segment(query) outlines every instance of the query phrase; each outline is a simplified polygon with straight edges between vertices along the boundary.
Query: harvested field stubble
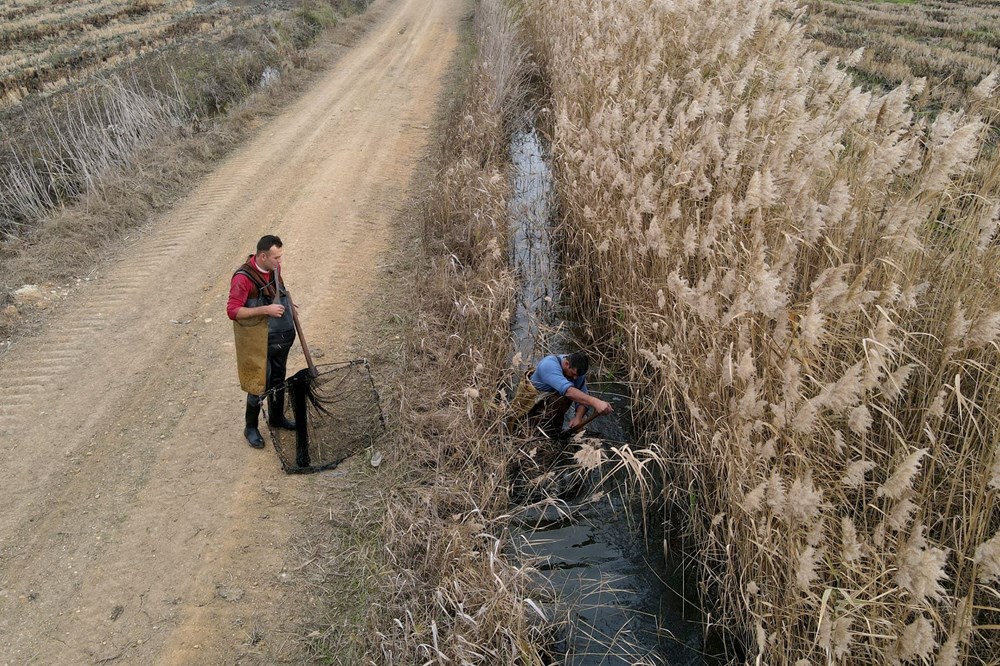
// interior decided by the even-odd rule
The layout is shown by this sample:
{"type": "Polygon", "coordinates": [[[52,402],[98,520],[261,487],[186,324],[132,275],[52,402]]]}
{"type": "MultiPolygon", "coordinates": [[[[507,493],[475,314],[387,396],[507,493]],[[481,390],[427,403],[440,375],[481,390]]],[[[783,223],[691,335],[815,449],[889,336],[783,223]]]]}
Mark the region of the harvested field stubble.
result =
{"type": "Polygon", "coordinates": [[[412,288],[417,300],[398,306],[404,314],[406,369],[400,392],[397,457],[382,464],[381,474],[396,477],[374,509],[359,513],[358,531],[379,530],[384,560],[377,584],[380,599],[367,610],[364,653],[371,663],[540,664],[546,637],[535,602],[526,598],[528,570],[514,568],[505,559],[501,536],[508,508],[506,463],[512,448],[498,433],[504,406],[496,400],[496,379],[508,373],[510,315],[513,310],[514,276],[506,263],[509,128],[505,114],[517,106],[526,86],[527,54],[519,39],[517,22],[501,0],[484,0],[477,6],[474,33],[476,56],[461,88],[465,101],[450,114],[438,171],[423,207],[422,252],[412,288]]]}
{"type": "Polygon", "coordinates": [[[997,121],[996,74],[971,88],[964,111],[942,111],[932,120],[917,117],[908,106],[922,91],[920,82],[872,93],[853,87],[845,67],[858,64],[820,55],[806,35],[803,12],[784,3],[719,0],[674,3],[637,0],[543,0],[532,5],[529,22],[551,92],[555,120],[553,153],[561,203],[570,298],[594,337],[629,371],[670,500],[689,509],[690,534],[715,625],[727,627],[747,660],[773,664],[999,663],[1000,659],[1000,368],[1000,248],[997,243],[1000,167],[987,132],[997,121]]]}
{"type": "Polygon", "coordinates": [[[231,32],[261,23],[265,15],[219,4],[197,6],[192,0],[175,0],[160,2],[134,2],[130,0],[99,0],[95,2],[56,4],[42,2],[18,8],[25,12],[0,24],[0,47],[5,53],[0,59],[0,108],[15,105],[28,95],[56,92],[89,75],[107,70],[140,54],[171,47],[188,35],[198,35],[218,40],[231,32]]]}
{"type": "Polygon", "coordinates": [[[963,107],[969,91],[994,69],[1000,59],[1000,7],[988,0],[954,2],[947,0],[897,2],[842,2],[835,0],[810,0],[809,34],[833,54],[845,59],[858,48],[864,51],[849,70],[862,85],[882,86],[887,90],[913,78],[926,77],[928,86],[915,102],[916,107],[953,108],[963,107]]]}
{"type": "MultiPolygon", "coordinates": [[[[216,32],[187,40],[169,39],[152,52],[141,55],[121,45],[108,47],[116,54],[114,59],[103,59],[98,70],[80,66],[59,79],[60,85],[45,95],[35,94],[23,103],[0,110],[4,131],[0,143],[0,237],[20,236],[29,231],[50,210],[98,187],[102,175],[127,164],[133,154],[167,135],[224,111],[233,103],[244,99],[255,89],[266,68],[288,69],[291,57],[301,45],[295,38],[295,18],[270,23],[263,14],[239,14],[240,20],[229,21],[216,32]]],[[[13,58],[3,64],[9,77],[37,76],[39,69],[13,58]]],[[[176,3],[164,7],[163,29],[177,30],[191,17],[166,11],[179,7],[176,3]]],[[[60,33],[52,37],[57,48],[93,51],[74,36],[60,33]]],[[[53,9],[60,16],[65,7],[53,9]]]]}
{"type": "MultiPolygon", "coordinates": [[[[228,112],[239,108],[282,73],[310,65],[305,48],[325,26],[312,25],[303,10],[279,11],[258,2],[242,9],[219,5],[153,1],[117,3],[141,16],[161,16],[163,29],[171,35],[149,52],[115,48],[118,60],[103,60],[95,73],[86,68],[72,71],[59,87],[30,95],[15,105],[0,109],[0,256],[6,267],[0,280],[0,304],[24,281],[43,281],[70,277],[107,243],[163,202],[178,184],[221,152],[243,131],[238,117],[226,122],[228,112]],[[67,205],[89,196],[84,210],[67,209],[67,205]]],[[[65,16],[111,8],[110,3],[28,4],[2,10],[28,25],[41,25],[48,11],[58,20],[73,23],[65,16]]],[[[89,29],[83,38],[73,32],[56,32],[39,41],[37,48],[84,48],[95,35],[89,29]]],[[[331,9],[331,24],[344,15],[357,13],[369,5],[368,0],[333,0],[321,3],[331,9]]],[[[28,65],[16,68],[17,52],[0,56],[0,71],[19,77],[32,68],[28,65]]],[[[3,27],[12,35],[19,23],[3,27]]],[[[28,52],[26,40],[18,42],[28,52]]]]}

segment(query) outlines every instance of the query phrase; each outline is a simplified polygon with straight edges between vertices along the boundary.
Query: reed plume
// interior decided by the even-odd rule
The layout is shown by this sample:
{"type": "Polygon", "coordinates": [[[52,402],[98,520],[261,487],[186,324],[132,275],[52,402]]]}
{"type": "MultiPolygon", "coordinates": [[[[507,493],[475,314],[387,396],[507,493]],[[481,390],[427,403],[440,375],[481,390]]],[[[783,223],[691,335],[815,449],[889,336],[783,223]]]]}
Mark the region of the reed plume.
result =
{"type": "Polygon", "coordinates": [[[778,0],[539,0],[527,14],[551,98],[553,152],[562,213],[567,293],[595,344],[616,360],[635,388],[635,405],[662,460],[666,499],[687,508],[689,540],[714,621],[730,628],[734,655],[772,664],[820,663],[891,664],[931,660],[995,663],[1000,659],[996,587],[1000,410],[1000,248],[997,241],[1000,169],[990,131],[998,123],[995,74],[973,88],[964,107],[928,116],[912,109],[927,82],[912,79],[888,91],[855,87],[846,67],[861,61],[863,52],[840,57],[819,51],[805,35],[805,11],[778,0]]]}

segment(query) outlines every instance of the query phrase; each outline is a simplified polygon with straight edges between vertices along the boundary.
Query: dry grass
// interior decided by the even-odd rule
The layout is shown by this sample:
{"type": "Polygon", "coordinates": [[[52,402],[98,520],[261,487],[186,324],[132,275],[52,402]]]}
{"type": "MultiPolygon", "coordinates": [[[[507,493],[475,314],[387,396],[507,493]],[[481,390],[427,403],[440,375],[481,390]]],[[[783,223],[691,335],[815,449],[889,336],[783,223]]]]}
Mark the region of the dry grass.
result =
{"type": "Polygon", "coordinates": [[[159,94],[145,90],[133,70],[124,78],[117,76],[99,83],[74,97],[74,106],[59,120],[50,106],[44,116],[49,130],[47,138],[42,127],[31,144],[9,140],[6,158],[0,167],[0,232],[13,236],[20,235],[30,223],[39,220],[61,204],[97,190],[109,175],[127,165],[138,151],[146,150],[185,123],[190,115],[187,101],[178,81],[174,80],[174,88],[159,94]]]}
{"type": "Polygon", "coordinates": [[[930,122],[909,110],[921,83],[873,93],[853,87],[845,63],[816,52],[800,12],[782,3],[741,1],[545,0],[534,5],[530,21],[551,89],[554,157],[563,212],[568,290],[593,337],[629,371],[651,437],[645,458],[662,470],[673,503],[690,507],[689,526],[715,622],[728,629],[748,660],[772,664],[996,663],[1000,660],[998,567],[1000,387],[1000,248],[997,243],[1000,171],[989,132],[999,113],[993,77],[969,90],[965,111],[941,112],[930,122]]]}
{"type": "Polygon", "coordinates": [[[404,257],[399,279],[407,285],[385,309],[397,313],[392,329],[402,338],[398,352],[403,369],[389,413],[398,415],[391,454],[380,467],[379,497],[358,508],[354,533],[373,535],[379,546],[356,548],[362,560],[354,567],[369,572],[376,594],[355,617],[361,626],[337,630],[350,634],[337,639],[364,663],[543,664],[546,633],[535,602],[527,597],[529,569],[517,568],[507,562],[502,539],[508,507],[507,463],[512,446],[498,434],[504,406],[496,398],[496,379],[505,374],[510,351],[509,324],[514,295],[514,277],[506,264],[506,209],[509,187],[506,114],[515,107],[525,88],[526,52],[518,40],[517,21],[499,1],[485,0],[476,10],[473,53],[459,54],[473,63],[459,86],[465,102],[448,112],[439,167],[419,215],[421,254],[404,257]]]}

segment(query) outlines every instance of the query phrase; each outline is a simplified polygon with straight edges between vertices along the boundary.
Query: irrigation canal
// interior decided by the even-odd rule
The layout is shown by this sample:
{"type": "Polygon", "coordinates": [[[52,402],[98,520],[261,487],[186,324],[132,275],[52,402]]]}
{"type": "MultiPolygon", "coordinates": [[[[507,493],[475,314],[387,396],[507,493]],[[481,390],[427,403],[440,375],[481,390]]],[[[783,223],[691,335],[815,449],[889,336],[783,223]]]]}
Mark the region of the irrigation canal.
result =
{"type": "MultiPolygon", "coordinates": [[[[591,382],[590,390],[615,405],[615,414],[595,420],[587,429],[589,442],[603,448],[606,461],[588,473],[571,461],[578,444],[541,443],[566,448],[560,458],[568,463],[519,498],[510,532],[513,556],[539,570],[539,597],[553,599],[544,609],[561,627],[552,655],[567,666],[600,666],[649,664],[692,666],[705,664],[698,609],[684,597],[696,597],[690,581],[685,579],[679,553],[668,548],[658,520],[645,533],[630,522],[630,518],[641,520],[642,508],[626,491],[626,477],[615,472],[615,455],[609,444],[621,445],[633,440],[623,425],[629,412],[628,390],[620,386],[591,382]]],[[[543,143],[532,124],[513,135],[510,148],[514,169],[514,186],[509,208],[511,256],[522,283],[512,325],[516,359],[537,363],[545,354],[576,348],[570,331],[562,322],[556,245],[553,240],[554,193],[550,166],[543,143]]]]}

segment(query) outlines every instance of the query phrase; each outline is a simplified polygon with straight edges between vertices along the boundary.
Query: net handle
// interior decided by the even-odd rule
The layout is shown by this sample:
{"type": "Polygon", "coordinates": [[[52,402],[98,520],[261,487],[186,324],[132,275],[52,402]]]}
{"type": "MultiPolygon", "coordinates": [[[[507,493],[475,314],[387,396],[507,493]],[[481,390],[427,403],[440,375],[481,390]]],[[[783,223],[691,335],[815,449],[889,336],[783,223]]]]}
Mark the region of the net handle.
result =
{"type": "Polygon", "coordinates": [[[595,410],[578,425],[572,428],[567,429],[563,431],[558,435],[557,439],[567,439],[571,437],[582,430],[583,428],[601,415],[601,413],[595,410]]]}
{"type": "MultiPolygon", "coordinates": [[[[294,303],[290,294],[286,291],[286,295],[291,309],[293,322],[309,371],[309,376],[315,378],[319,374],[311,355],[302,330],[301,324],[298,317],[294,303]]],[[[280,273],[280,264],[274,268],[275,290],[274,302],[278,304],[282,289],[282,285],[280,273]]]]}

